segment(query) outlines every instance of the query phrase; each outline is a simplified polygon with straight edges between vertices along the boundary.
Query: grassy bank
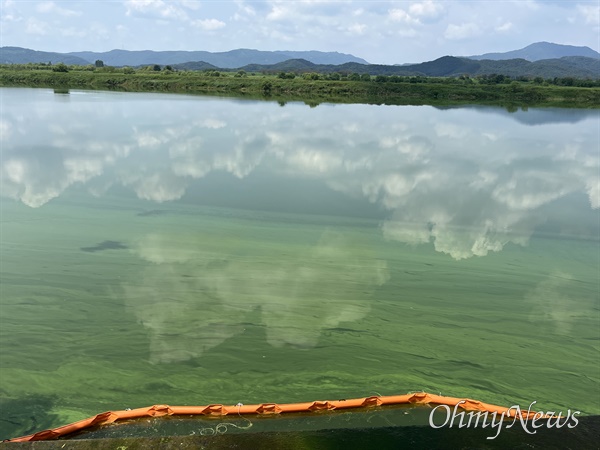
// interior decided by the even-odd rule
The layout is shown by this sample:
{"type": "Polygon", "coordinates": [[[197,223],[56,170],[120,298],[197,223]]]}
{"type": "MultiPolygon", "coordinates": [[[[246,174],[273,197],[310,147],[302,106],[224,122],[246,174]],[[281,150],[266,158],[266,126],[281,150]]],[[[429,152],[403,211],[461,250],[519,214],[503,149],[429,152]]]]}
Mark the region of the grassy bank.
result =
{"type": "Polygon", "coordinates": [[[375,77],[357,80],[343,79],[338,80],[312,79],[301,77],[288,78],[280,76],[214,72],[188,72],[129,70],[102,71],[85,69],[64,71],[20,69],[4,65],[0,70],[0,86],[45,87],[64,89],[102,89],[131,91],[189,93],[267,98],[285,101],[302,100],[309,104],[324,102],[394,104],[445,104],[478,103],[535,106],[552,106],[596,108],[600,105],[600,88],[571,87],[536,84],[530,81],[515,81],[499,84],[487,84],[471,79],[418,78],[394,81],[389,77],[375,77]]]}

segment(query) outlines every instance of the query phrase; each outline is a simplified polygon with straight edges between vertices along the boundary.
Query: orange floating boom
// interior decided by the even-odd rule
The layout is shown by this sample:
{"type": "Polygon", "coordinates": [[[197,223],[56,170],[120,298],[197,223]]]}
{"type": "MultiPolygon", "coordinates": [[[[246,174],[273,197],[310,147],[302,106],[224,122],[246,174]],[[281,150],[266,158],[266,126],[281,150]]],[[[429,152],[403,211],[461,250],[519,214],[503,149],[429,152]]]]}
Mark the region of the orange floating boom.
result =
{"type": "MultiPolygon", "coordinates": [[[[475,400],[449,397],[420,392],[402,395],[388,396],[374,396],[362,398],[342,400],[333,400],[283,404],[267,403],[251,405],[245,405],[241,404],[228,406],[217,404],[202,406],[179,406],[157,405],[129,410],[109,411],[66,425],[52,429],[42,431],[29,435],[10,439],[4,442],[19,442],[56,439],[84,429],[112,423],[117,421],[148,417],[155,417],[177,415],[225,416],[230,414],[241,415],[257,414],[263,415],[323,411],[391,405],[441,405],[456,406],[467,411],[477,411],[501,414],[505,413],[507,418],[517,417],[517,410],[485,403],[475,400]]],[[[524,414],[523,419],[529,419],[534,417],[536,413],[532,411],[524,414]]]]}

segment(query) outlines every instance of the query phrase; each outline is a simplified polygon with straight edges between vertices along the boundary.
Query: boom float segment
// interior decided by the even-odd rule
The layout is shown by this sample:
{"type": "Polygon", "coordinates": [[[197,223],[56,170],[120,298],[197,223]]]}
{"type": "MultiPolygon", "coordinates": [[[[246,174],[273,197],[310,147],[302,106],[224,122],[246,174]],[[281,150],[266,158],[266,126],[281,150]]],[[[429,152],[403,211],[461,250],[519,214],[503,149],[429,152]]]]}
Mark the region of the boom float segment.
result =
{"type": "MultiPolygon", "coordinates": [[[[156,417],[176,415],[192,415],[215,416],[221,417],[229,415],[269,415],[289,413],[304,413],[384,406],[389,405],[439,405],[458,406],[461,410],[506,414],[507,419],[517,417],[517,412],[513,409],[484,403],[476,400],[436,395],[423,392],[402,395],[388,396],[374,396],[352,399],[318,401],[299,403],[289,403],[285,404],[267,403],[248,405],[228,405],[214,404],[203,406],[180,406],[158,405],[128,410],[112,411],[105,412],[67,425],[8,440],[5,442],[18,442],[56,439],[85,429],[113,423],[118,421],[150,417],[156,417]]],[[[532,419],[536,413],[531,411],[523,414],[523,419],[532,419]]]]}

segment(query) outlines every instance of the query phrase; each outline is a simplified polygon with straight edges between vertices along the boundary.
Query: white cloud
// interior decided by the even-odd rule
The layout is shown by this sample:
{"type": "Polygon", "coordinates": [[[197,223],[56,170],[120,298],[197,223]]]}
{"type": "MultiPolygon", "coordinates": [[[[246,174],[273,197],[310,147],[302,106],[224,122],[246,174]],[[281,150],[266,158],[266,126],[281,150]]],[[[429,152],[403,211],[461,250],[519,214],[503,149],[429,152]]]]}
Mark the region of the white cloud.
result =
{"type": "MultiPolygon", "coordinates": [[[[91,124],[106,122],[109,111],[95,104],[91,120],[74,128],[71,120],[53,120],[50,107],[47,115],[36,110],[37,128],[52,133],[52,139],[39,135],[39,142],[51,142],[51,151],[44,147],[26,158],[17,152],[4,158],[7,164],[2,167],[2,193],[35,207],[62,193],[69,185],[98,177],[110,163],[134,153],[139,155],[118,163],[124,172],[103,174],[101,181],[128,186],[141,198],[159,202],[180,198],[194,178],[219,171],[243,178],[257,169],[280,176],[315,180],[339,192],[374,203],[389,214],[383,228],[384,237],[410,243],[431,242],[435,249],[459,260],[500,250],[509,242],[523,245],[557,198],[570,194],[587,194],[591,207],[598,208],[600,204],[599,160],[593,149],[596,141],[584,132],[566,132],[562,137],[556,127],[545,125],[541,132],[530,126],[518,125],[508,128],[506,114],[493,121],[480,113],[474,121],[472,108],[452,109],[439,113],[428,107],[413,109],[409,115],[390,116],[376,108],[366,115],[362,106],[347,107],[347,120],[334,119],[333,106],[322,106],[308,115],[297,105],[275,110],[250,104],[228,116],[226,107],[218,105],[171,109],[157,106],[161,115],[138,105],[135,110],[145,125],[133,130],[128,126],[118,131],[124,120],[112,117],[110,122],[122,140],[118,145],[100,140],[81,140],[81,136],[93,136],[91,124]],[[547,139],[555,144],[549,148],[530,144],[533,139],[547,139]]],[[[17,128],[11,133],[11,126],[0,123],[8,149],[13,146],[9,139],[25,139],[17,128]]]]}
{"type": "Polygon", "coordinates": [[[14,158],[16,159],[8,159],[3,166],[4,178],[12,182],[19,184],[24,182],[26,177],[27,167],[25,160],[14,158]]]}
{"type": "Polygon", "coordinates": [[[508,31],[512,29],[513,25],[511,22],[506,22],[496,27],[495,30],[499,32],[504,32],[508,31]]]}
{"type": "Polygon", "coordinates": [[[491,188],[494,184],[498,178],[498,175],[492,172],[485,170],[481,170],[476,176],[475,174],[473,181],[470,182],[469,185],[471,187],[478,190],[491,188]]]}
{"type": "Polygon", "coordinates": [[[200,28],[206,31],[211,31],[216,30],[222,28],[226,26],[225,22],[215,19],[203,19],[199,20],[194,20],[190,23],[195,27],[200,28]]]}
{"type": "Polygon", "coordinates": [[[364,34],[366,29],[367,29],[367,25],[364,24],[354,23],[347,28],[348,31],[353,34],[362,35],[364,34]]]}
{"type": "Polygon", "coordinates": [[[285,7],[282,5],[273,5],[271,11],[267,14],[266,19],[272,21],[278,21],[286,18],[289,17],[290,13],[291,12],[289,8],[285,7]]]}
{"type": "Polygon", "coordinates": [[[537,11],[540,9],[541,5],[535,0],[519,0],[517,1],[512,2],[513,6],[533,11],[537,11]]]}
{"type": "Polygon", "coordinates": [[[161,0],[126,0],[125,4],[126,10],[126,15],[131,16],[142,15],[140,16],[152,17],[165,20],[178,20],[183,21],[188,20],[188,15],[182,8],[178,7],[176,3],[172,2],[168,2],[161,0]]]}
{"type": "Polygon", "coordinates": [[[64,8],[57,5],[52,1],[45,1],[37,5],[36,10],[42,13],[52,13],[67,17],[79,16],[82,14],[80,11],[76,11],[64,8]]]}
{"type": "MultiPolygon", "coordinates": [[[[493,205],[476,214],[465,209],[461,200],[450,199],[447,203],[443,199],[444,182],[441,186],[432,178],[423,188],[406,198],[406,203],[396,208],[392,217],[383,223],[382,230],[385,238],[414,245],[432,242],[436,251],[447,254],[458,261],[476,256],[485,256],[490,252],[500,252],[509,241],[519,245],[526,245],[537,224],[535,216],[529,216],[525,213],[516,213],[505,208],[493,205]],[[431,194],[426,191],[434,189],[438,194],[431,194]]],[[[477,191],[472,191],[468,202],[479,201],[477,191]]]]}
{"type": "Polygon", "coordinates": [[[8,140],[11,135],[12,135],[13,129],[12,124],[6,120],[0,119],[0,141],[7,140],[8,140]]]}
{"type": "Polygon", "coordinates": [[[23,20],[23,18],[16,6],[15,2],[11,0],[6,0],[0,5],[1,13],[0,18],[0,22],[8,23],[13,22],[18,22],[23,20]]]}
{"type": "Polygon", "coordinates": [[[201,256],[207,257],[211,259],[217,259],[219,255],[201,252],[196,248],[185,245],[174,236],[170,236],[162,233],[149,233],[138,239],[135,246],[135,252],[144,260],[157,264],[179,264],[188,262],[201,256]]]}
{"type": "Polygon", "coordinates": [[[157,147],[164,143],[168,141],[168,138],[163,136],[158,133],[145,132],[137,133],[136,131],[135,136],[136,143],[140,148],[151,147],[157,147]]]}
{"type": "Polygon", "coordinates": [[[214,129],[218,129],[223,128],[227,126],[226,122],[225,122],[221,120],[212,118],[208,118],[203,120],[196,123],[196,125],[205,128],[214,129]]]}
{"type": "Polygon", "coordinates": [[[122,178],[123,185],[132,187],[140,199],[149,200],[159,203],[180,199],[184,195],[187,185],[185,180],[173,174],[169,171],[163,171],[154,173],[142,173],[132,177],[131,174],[124,174],[122,178]]]}
{"type": "Polygon", "coordinates": [[[49,27],[47,23],[34,18],[29,18],[26,23],[25,31],[27,34],[38,35],[42,36],[47,35],[49,31],[49,27]]]}
{"type": "Polygon", "coordinates": [[[492,192],[491,195],[494,200],[507,206],[513,211],[526,210],[532,210],[574,191],[578,189],[578,184],[573,183],[572,180],[562,178],[547,172],[535,170],[521,171],[515,173],[511,179],[500,182],[492,192]]]}
{"type": "Polygon", "coordinates": [[[48,0],[40,2],[3,0],[0,18],[4,42],[8,44],[49,51],[73,51],[82,50],[105,51],[115,48],[165,50],[195,50],[226,51],[237,48],[255,48],[261,50],[315,50],[351,53],[375,63],[388,64],[429,61],[444,55],[478,54],[516,49],[539,40],[598,48],[598,27],[600,23],[597,2],[586,1],[560,2],[519,0],[500,2],[481,2],[416,0],[378,2],[374,1],[351,1],[325,2],[303,1],[258,1],[130,0],[117,2],[48,0]],[[109,32],[100,38],[89,28],[92,21],[103,24],[109,32]],[[201,34],[219,34],[219,39],[197,41],[201,34]],[[128,27],[128,33],[114,32],[119,22],[128,27]],[[48,21],[45,29],[39,21],[48,21]],[[42,43],[38,36],[48,37],[42,43]],[[235,29],[230,26],[236,20],[235,29]],[[155,28],[163,28],[159,33],[155,28]]]}
{"type": "Polygon", "coordinates": [[[418,19],[414,18],[402,9],[393,9],[389,10],[388,16],[391,21],[405,23],[411,25],[418,25],[421,23],[418,19]]]}
{"type": "Polygon", "coordinates": [[[499,137],[497,134],[489,132],[482,132],[482,136],[491,141],[496,141],[500,138],[499,137]]]}
{"type": "Polygon", "coordinates": [[[409,28],[400,28],[402,29],[395,30],[395,34],[403,38],[412,38],[418,35],[418,33],[415,29],[409,28]]]}
{"type": "Polygon", "coordinates": [[[597,4],[593,5],[577,5],[577,10],[583,17],[586,24],[596,25],[600,25],[600,6],[597,4]]]}
{"type": "Polygon", "coordinates": [[[383,149],[391,149],[403,155],[404,158],[409,162],[427,162],[427,155],[433,148],[433,144],[428,139],[417,136],[401,137],[396,136],[392,137],[382,137],[379,142],[380,147],[383,149]]]}
{"type": "Polygon", "coordinates": [[[285,156],[286,160],[294,167],[308,173],[328,173],[340,168],[342,166],[343,160],[340,156],[317,149],[298,149],[285,156]]]}
{"type": "Polygon", "coordinates": [[[0,20],[3,22],[18,22],[22,20],[22,17],[14,15],[9,13],[4,13],[6,14],[3,14],[1,19],[0,20]]]}
{"type": "Polygon", "coordinates": [[[69,37],[74,37],[81,38],[87,36],[87,34],[84,30],[73,28],[75,27],[69,27],[59,30],[59,31],[62,36],[69,37]]]}
{"type": "MultiPolygon", "coordinates": [[[[206,229],[193,235],[169,234],[149,234],[138,240],[134,253],[151,264],[146,264],[135,284],[126,279],[119,294],[150,334],[150,362],[155,364],[182,361],[201,356],[227,339],[243,332],[249,314],[259,312],[268,343],[275,347],[290,346],[298,348],[311,348],[317,344],[323,330],[363,318],[370,311],[370,299],[374,291],[390,279],[387,264],[370,251],[370,246],[350,234],[323,231],[318,242],[286,249],[286,253],[292,252],[289,258],[267,261],[258,268],[256,262],[246,257],[240,258],[234,245],[228,254],[222,246],[212,245],[211,241],[221,242],[222,230],[206,229]],[[179,333],[169,333],[173,329],[179,329],[179,333]],[[166,304],[164,298],[173,298],[166,304]],[[183,323],[193,325],[181,327],[183,323]]],[[[272,247],[283,245],[275,241],[270,241],[272,247]]]]}
{"type": "Polygon", "coordinates": [[[18,157],[6,159],[1,168],[2,188],[2,195],[21,200],[26,205],[33,208],[37,208],[60,195],[71,185],[78,182],[86,182],[103,172],[103,164],[100,160],[88,157],[67,158],[63,161],[59,158],[55,159],[49,164],[43,165],[36,158],[18,157]]]}
{"type": "Polygon", "coordinates": [[[434,21],[440,17],[443,10],[443,6],[436,2],[427,0],[420,3],[414,3],[409,6],[408,12],[401,8],[396,8],[388,10],[388,17],[391,21],[403,23],[410,25],[421,25],[425,22],[430,22],[434,21]]]}
{"type": "Polygon", "coordinates": [[[449,24],[446,29],[444,33],[444,38],[451,40],[461,40],[476,36],[481,33],[480,27],[474,23],[464,23],[460,25],[449,24]]]}
{"type": "Polygon", "coordinates": [[[421,19],[430,20],[434,20],[441,16],[444,9],[443,5],[439,2],[435,2],[430,0],[427,0],[420,3],[414,3],[410,5],[409,10],[410,14],[417,17],[421,19]]]}
{"type": "Polygon", "coordinates": [[[167,25],[173,21],[181,23],[184,26],[188,26],[205,31],[214,31],[225,27],[226,23],[215,18],[196,18],[197,11],[201,6],[199,2],[189,1],[142,0],[128,0],[126,3],[126,15],[155,19],[160,25],[167,25]]]}
{"type": "Polygon", "coordinates": [[[524,299],[531,308],[530,321],[537,326],[541,323],[553,325],[555,333],[570,336],[574,325],[580,317],[585,316],[595,302],[594,298],[588,295],[578,286],[580,282],[571,274],[558,270],[554,270],[532,290],[526,294],[524,299]]]}
{"type": "Polygon", "coordinates": [[[588,180],[586,184],[588,194],[591,207],[594,209],[600,209],[600,179],[595,179],[591,178],[593,179],[588,180]]]}
{"type": "Polygon", "coordinates": [[[97,158],[83,157],[78,157],[76,158],[66,158],[63,163],[64,168],[70,183],[80,182],[84,183],[92,178],[102,174],[104,167],[103,161],[97,158]]]}
{"type": "Polygon", "coordinates": [[[178,0],[178,4],[179,3],[186,8],[193,10],[197,10],[200,9],[201,5],[201,1],[197,0],[178,0]]]}
{"type": "Polygon", "coordinates": [[[450,123],[438,122],[434,127],[436,135],[440,137],[446,137],[454,139],[462,139],[466,137],[470,130],[466,127],[450,123]]]}
{"type": "Polygon", "coordinates": [[[248,21],[255,18],[257,15],[257,10],[250,5],[246,4],[243,0],[235,0],[235,2],[237,9],[232,18],[237,21],[248,21]]]}
{"type": "Polygon", "coordinates": [[[103,24],[97,23],[92,23],[86,31],[88,36],[92,36],[98,40],[106,40],[110,38],[111,34],[107,28],[103,24]]]}

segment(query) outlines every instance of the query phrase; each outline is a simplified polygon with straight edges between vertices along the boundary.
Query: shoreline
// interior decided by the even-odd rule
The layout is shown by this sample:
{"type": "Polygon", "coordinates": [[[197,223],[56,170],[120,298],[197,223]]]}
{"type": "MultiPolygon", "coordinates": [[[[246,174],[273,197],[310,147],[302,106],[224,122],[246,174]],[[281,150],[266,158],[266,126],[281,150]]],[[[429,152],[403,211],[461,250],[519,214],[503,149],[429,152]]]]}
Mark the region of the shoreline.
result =
{"type": "Polygon", "coordinates": [[[134,92],[153,92],[187,94],[213,95],[261,100],[288,101],[302,101],[313,107],[323,102],[398,105],[446,105],[479,104],[513,107],[548,106],[571,108],[600,108],[600,88],[552,86],[537,85],[524,81],[513,81],[509,84],[462,83],[457,79],[427,79],[423,82],[362,81],[336,80],[307,80],[300,77],[289,79],[263,74],[237,77],[233,74],[214,76],[214,73],[198,72],[160,72],[140,71],[132,73],[98,72],[87,70],[73,70],[66,72],[56,72],[49,70],[20,70],[0,68],[0,87],[38,87],[58,89],[83,89],[134,92]]]}

